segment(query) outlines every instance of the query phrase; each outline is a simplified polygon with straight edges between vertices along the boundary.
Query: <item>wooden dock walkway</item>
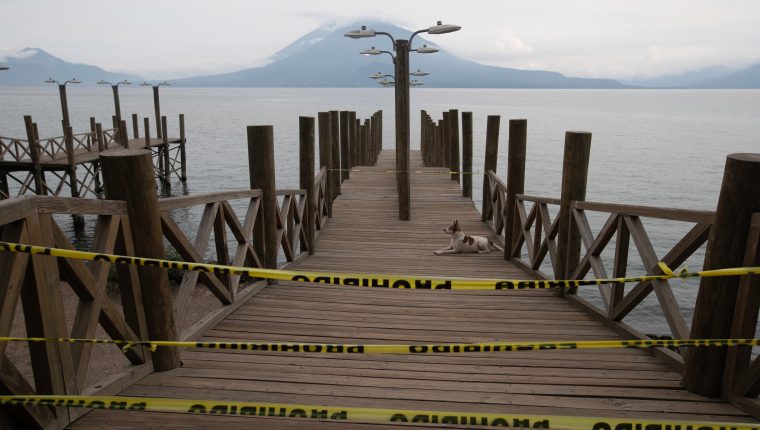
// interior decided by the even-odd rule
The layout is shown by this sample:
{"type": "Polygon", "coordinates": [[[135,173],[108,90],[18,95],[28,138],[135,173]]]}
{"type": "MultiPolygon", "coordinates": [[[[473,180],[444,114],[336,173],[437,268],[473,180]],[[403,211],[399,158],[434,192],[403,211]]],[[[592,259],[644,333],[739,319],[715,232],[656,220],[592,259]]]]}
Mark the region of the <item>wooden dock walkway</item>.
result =
{"type": "MultiPolygon", "coordinates": [[[[447,411],[731,421],[748,421],[752,418],[724,401],[691,394],[680,386],[681,375],[642,350],[577,350],[423,356],[419,355],[344,355],[320,356],[285,353],[190,349],[182,353],[182,368],[151,374],[119,393],[123,395],[432,410],[447,411]]],[[[205,334],[204,340],[369,343],[585,340],[618,339],[616,334],[575,305],[546,291],[480,291],[476,292],[372,289],[282,282],[264,289],[205,334]]],[[[450,239],[441,230],[457,218],[466,233],[494,237],[469,198],[461,197],[461,188],[445,174],[412,175],[412,222],[399,221],[395,176],[382,171],[395,168],[395,152],[383,150],[375,167],[356,167],[362,172],[352,172],[333,208],[334,215],[320,233],[316,253],[291,266],[306,270],[514,278],[529,278],[528,273],[504,260],[500,253],[435,256],[432,251],[445,247],[450,239]]],[[[70,425],[69,429],[171,428],[364,429],[390,426],[358,423],[321,422],[281,419],[95,410],[70,425]]],[[[423,167],[419,153],[412,151],[412,165],[415,170],[441,171],[423,167]]]]}

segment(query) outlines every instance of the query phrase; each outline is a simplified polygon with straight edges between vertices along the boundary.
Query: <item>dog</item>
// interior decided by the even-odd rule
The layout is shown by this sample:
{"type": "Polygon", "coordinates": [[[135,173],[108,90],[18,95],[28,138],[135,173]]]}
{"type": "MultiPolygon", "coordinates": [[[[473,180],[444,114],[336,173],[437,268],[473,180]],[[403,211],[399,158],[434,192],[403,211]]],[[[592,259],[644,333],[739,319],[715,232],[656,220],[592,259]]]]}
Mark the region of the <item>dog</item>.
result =
{"type": "Polygon", "coordinates": [[[465,253],[490,253],[492,248],[499,251],[503,252],[503,248],[497,245],[492,241],[484,237],[465,235],[462,231],[456,219],[453,224],[443,231],[451,236],[451,240],[450,245],[446,248],[434,251],[435,255],[465,253]]]}

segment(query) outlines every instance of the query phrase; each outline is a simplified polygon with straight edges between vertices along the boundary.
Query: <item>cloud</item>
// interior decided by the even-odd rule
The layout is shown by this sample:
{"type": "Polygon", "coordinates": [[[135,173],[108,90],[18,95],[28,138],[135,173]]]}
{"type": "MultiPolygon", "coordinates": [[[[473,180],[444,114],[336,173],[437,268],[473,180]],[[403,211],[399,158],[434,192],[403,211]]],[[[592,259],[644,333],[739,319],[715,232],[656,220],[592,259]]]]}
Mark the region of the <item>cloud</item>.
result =
{"type": "Polygon", "coordinates": [[[36,49],[27,49],[20,51],[11,50],[0,46],[0,61],[8,61],[8,59],[21,59],[30,57],[36,54],[39,51],[36,49]]]}
{"type": "Polygon", "coordinates": [[[513,34],[508,32],[502,31],[497,43],[499,49],[502,53],[525,54],[533,52],[533,48],[527,45],[519,38],[513,34]]]}

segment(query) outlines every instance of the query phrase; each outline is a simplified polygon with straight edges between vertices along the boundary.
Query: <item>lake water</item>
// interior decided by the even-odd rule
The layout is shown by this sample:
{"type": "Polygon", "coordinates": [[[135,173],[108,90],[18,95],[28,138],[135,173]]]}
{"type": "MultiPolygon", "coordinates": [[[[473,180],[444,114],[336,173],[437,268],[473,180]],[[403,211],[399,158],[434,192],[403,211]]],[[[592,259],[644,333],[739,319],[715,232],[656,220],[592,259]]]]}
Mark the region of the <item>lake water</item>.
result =
{"type": "MultiPolygon", "coordinates": [[[[666,207],[715,210],[726,154],[741,152],[760,152],[760,90],[587,90],[429,89],[411,89],[411,147],[419,149],[419,111],[423,108],[438,120],[441,111],[454,108],[474,113],[474,171],[482,170],[487,115],[502,115],[497,175],[506,179],[506,144],[509,118],[528,118],[526,194],[559,196],[564,136],[566,130],[581,130],[593,133],[587,200],[666,207]]],[[[178,136],[177,113],[185,113],[188,144],[188,182],[185,188],[176,183],[174,193],[194,193],[243,188],[248,186],[248,174],[245,126],[266,124],[274,126],[277,188],[296,188],[298,183],[298,116],[315,116],[319,110],[353,110],[363,119],[379,108],[385,111],[384,148],[393,148],[393,89],[286,89],[232,88],[216,89],[161,87],[161,112],[169,118],[170,136],[178,136]]],[[[22,115],[30,113],[39,125],[40,136],[61,135],[58,90],[52,87],[0,87],[0,136],[25,137],[22,115]]],[[[70,86],[68,93],[70,113],[75,133],[89,130],[89,116],[109,125],[114,105],[109,87],[70,86]]],[[[669,333],[653,294],[625,320],[646,333],[669,333]]],[[[142,117],[153,116],[152,92],[146,87],[121,87],[122,116],[128,120],[133,112],[142,117]]],[[[660,257],[692,226],[681,223],[645,221],[645,225],[660,257]]],[[[676,281],[671,284],[688,319],[694,304],[697,283],[676,281]]],[[[631,249],[629,274],[642,274],[637,254],[631,249]]],[[[480,207],[482,176],[473,180],[476,205],[480,207]]],[[[693,271],[702,267],[702,249],[687,264],[693,271]]],[[[592,228],[597,231],[605,217],[591,216],[592,228]]],[[[582,295],[593,300],[599,295],[588,289],[582,295]]],[[[611,273],[611,252],[603,254],[611,273]]]]}

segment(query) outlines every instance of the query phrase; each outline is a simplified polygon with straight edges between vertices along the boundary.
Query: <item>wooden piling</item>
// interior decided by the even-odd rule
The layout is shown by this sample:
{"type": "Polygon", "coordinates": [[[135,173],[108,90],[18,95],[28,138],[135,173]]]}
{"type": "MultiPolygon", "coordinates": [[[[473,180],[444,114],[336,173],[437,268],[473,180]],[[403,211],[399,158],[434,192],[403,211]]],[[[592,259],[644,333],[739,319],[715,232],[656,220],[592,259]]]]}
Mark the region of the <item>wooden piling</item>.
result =
{"type": "Polygon", "coordinates": [[[118,126],[119,133],[120,137],[120,141],[124,147],[128,149],[128,135],[126,125],[126,121],[121,121],[118,126]]]}
{"type": "Polygon", "coordinates": [[[171,179],[170,176],[171,172],[171,168],[169,146],[168,137],[167,120],[166,116],[161,116],[161,126],[162,130],[161,137],[163,141],[162,146],[163,163],[162,178],[165,185],[169,188],[171,179]]]}
{"type": "MultiPolygon", "coordinates": [[[[727,157],[720,195],[705,254],[704,270],[739,267],[743,264],[752,215],[760,210],[760,154],[732,154],[727,157]]],[[[734,314],[737,304],[737,294],[739,287],[740,277],[725,277],[701,278],[692,323],[691,338],[729,338],[734,314]]],[[[691,348],[686,355],[683,381],[688,390],[694,393],[712,397],[720,397],[727,351],[725,347],[714,348],[691,348]]],[[[747,320],[748,326],[741,329],[754,335],[755,327],[753,320],[747,320]]]]}
{"type": "Polygon", "coordinates": [[[305,229],[306,237],[305,241],[302,241],[301,248],[307,247],[309,255],[314,254],[315,239],[316,227],[315,223],[316,215],[316,197],[314,194],[315,181],[314,154],[315,126],[315,121],[313,117],[302,117],[299,117],[299,154],[300,176],[299,184],[300,188],[306,190],[306,202],[302,224],[305,229]]]}
{"type": "Polygon", "coordinates": [[[444,133],[445,125],[443,119],[439,119],[437,122],[435,139],[436,145],[436,149],[437,167],[446,167],[446,158],[445,154],[446,152],[446,148],[444,139],[445,135],[444,133]]]}
{"type": "Polygon", "coordinates": [[[162,139],[162,130],[161,119],[160,106],[159,89],[159,85],[152,85],[154,104],[156,126],[157,132],[157,138],[162,139]]]}
{"type": "Polygon", "coordinates": [[[34,131],[34,127],[31,115],[25,115],[24,118],[25,125],[29,147],[29,151],[32,164],[32,168],[33,178],[35,185],[36,194],[41,195],[47,195],[47,188],[44,183],[43,179],[40,156],[40,149],[38,144],[38,140],[34,131]]]}
{"type": "MultiPolygon", "coordinates": [[[[591,138],[591,132],[572,132],[568,131],[565,136],[561,196],[557,242],[558,255],[557,262],[558,269],[556,275],[556,279],[569,279],[579,262],[581,247],[581,238],[577,227],[574,222],[570,205],[572,201],[581,201],[585,200],[590,152],[591,138]]],[[[559,288],[554,291],[559,296],[564,296],[564,288],[559,288]]]]}
{"type": "Polygon", "coordinates": [[[64,132],[64,142],[67,159],[67,172],[69,176],[69,181],[71,197],[79,198],[79,193],[76,171],[76,160],[74,151],[73,136],[73,130],[71,126],[66,126],[64,132]]]}
{"type": "Polygon", "coordinates": [[[426,113],[425,110],[420,110],[420,148],[423,164],[423,166],[427,167],[427,152],[425,134],[426,131],[425,126],[425,117],[426,113]]]}
{"type": "Polygon", "coordinates": [[[516,211],[516,194],[524,194],[527,135],[527,120],[523,119],[511,119],[509,123],[508,158],[506,209],[506,213],[504,229],[505,231],[505,247],[504,258],[511,261],[512,255],[512,250],[514,246],[520,230],[520,223],[516,211]]]}
{"type": "Polygon", "coordinates": [[[144,148],[150,150],[151,150],[150,141],[150,120],[147,116],[146,118],[144,118],[145,139],[145,141],[144,148]]]}
{"type": "Polygon", "coordinates": [[[262,202],[258,216],[259,228],[254,231],[254,242],[258,254],[266,268],[277,269],[277,204],[275,185],[273,126],[248,126],[247,131],[250,185],[251,189],[262,189],[262,202]]]}
{"type": "Polygon", "coordinates": [[[133,135],[134,139],[139,139],[139,132],[138,115],[134,113],[133,112],[132,117],[133,135]]]}
{"type": "MultiPolygon", "coordinates": [[[[101,154],[100,159],[107,199],[125,201],[130,222],[135,255],[148,258],[165,259],[164,245],[152,163],[151,151],[121,149],[101,154]]],[[[176,340],[178,331],[175,324],[171,293],[166,269],[139,265],[137,269],[142,287],[143,304],[147,322],[149,339],[176,340]]],[[[177,348],[160,346],[152,353],[153,365],[156,371],[172,370],[180,365],[180,353],[177,348]]]]}
{"type": "Polygon", "coordinates": [[[363,147],[362,145],[363,153],[362,158],[364,166],[369,166],[373,163],[370,162],[371,146],[371,123],[370,119],[365,119],[363,133],[364,133],[363,140],[363,147]]]}
{"type": "Polygon", "coordinates": [[[330,125],[330,114],[327,112],[318,112],[318,119],[319,147],[320,168],[324,167],[329,170],[326,172],[326,191],[325,200],[327,205],[328,217],[332,218],[333,194],[334,196],[333,184],[329,171],[332,165],[332,151],[330,125]]]}
{"type": "Polygon", "coordinates": [[[340,141],[341,163],[340,162],[341,170],[341,182],[350,178],[350,134],[349,129],[348,111],[340,111],[339,115],[340,117],[340,141]]]}
{"type": "Polygon", "coordinates": [[[350,140],[349,147],[349,169],[354,167],[358,165],[358,130],[356,116],[356,112],[350,111],[348,115],[349,131],[350,140]]]}
{"type": "Polygon", "coordinates": [[[460,151],[459,128],[459,124],[458,109],[451,109],[449,112],[449,133],[451,157],[450,161],[452,174],[451,179],[460,183],[460,173],[461,169],[460,162],[460,151]]]}
{"type": "Polygon", "coordinates": [[[187,165],[186,148],[185,121],[184,114],[179,114],[179,124],[180,141],[179,143],[180,147],[181,179],[182,183],[187,181],[187,165]]]}
{"type": "Polygon", "coordinates": [[[444,167],[453,170],[451,167],[452,162],[451,157],[451,142],[449,138],[450,130],[450,114],[447,110],[442,113],[443,122],[442,123],[442,140],[444,163],[444,167]]]}
{"type": "MultiPolygon", "coordinates": [[[[496,115],[489,115],[487,118],[486,141],[484,168],[485,172],[491,171],[496,173],[498,158],[498,145],[500,125],[500,116],[496,115]]],[[[491,209],[491,199],[488,190],[488,176],[484,175],[482,188],[483,192],[481,221],[485,222],[487,218],[488,213],[491,209]]],[[[511,244],[505,240],[505,252],[511,244]]]]}
{"type": "Polygon", "coordinates": [[[462,192],[464,197],[472,197],[472,163],[473,139],[472,116],[472,112],[462,112],[462,192]]]}
{"type": "Polygon", "coordinates": [[[340,156],[341,156],[340,142],[339,111],[329,111],[330,119],[331,147],[332,154],[330,171],[330,175],[334,184],[334,189],[335,193],[332,196],[333,200],[339,195],[341,194],[341,174],[340,170],[341,166],[340,156]]]}

